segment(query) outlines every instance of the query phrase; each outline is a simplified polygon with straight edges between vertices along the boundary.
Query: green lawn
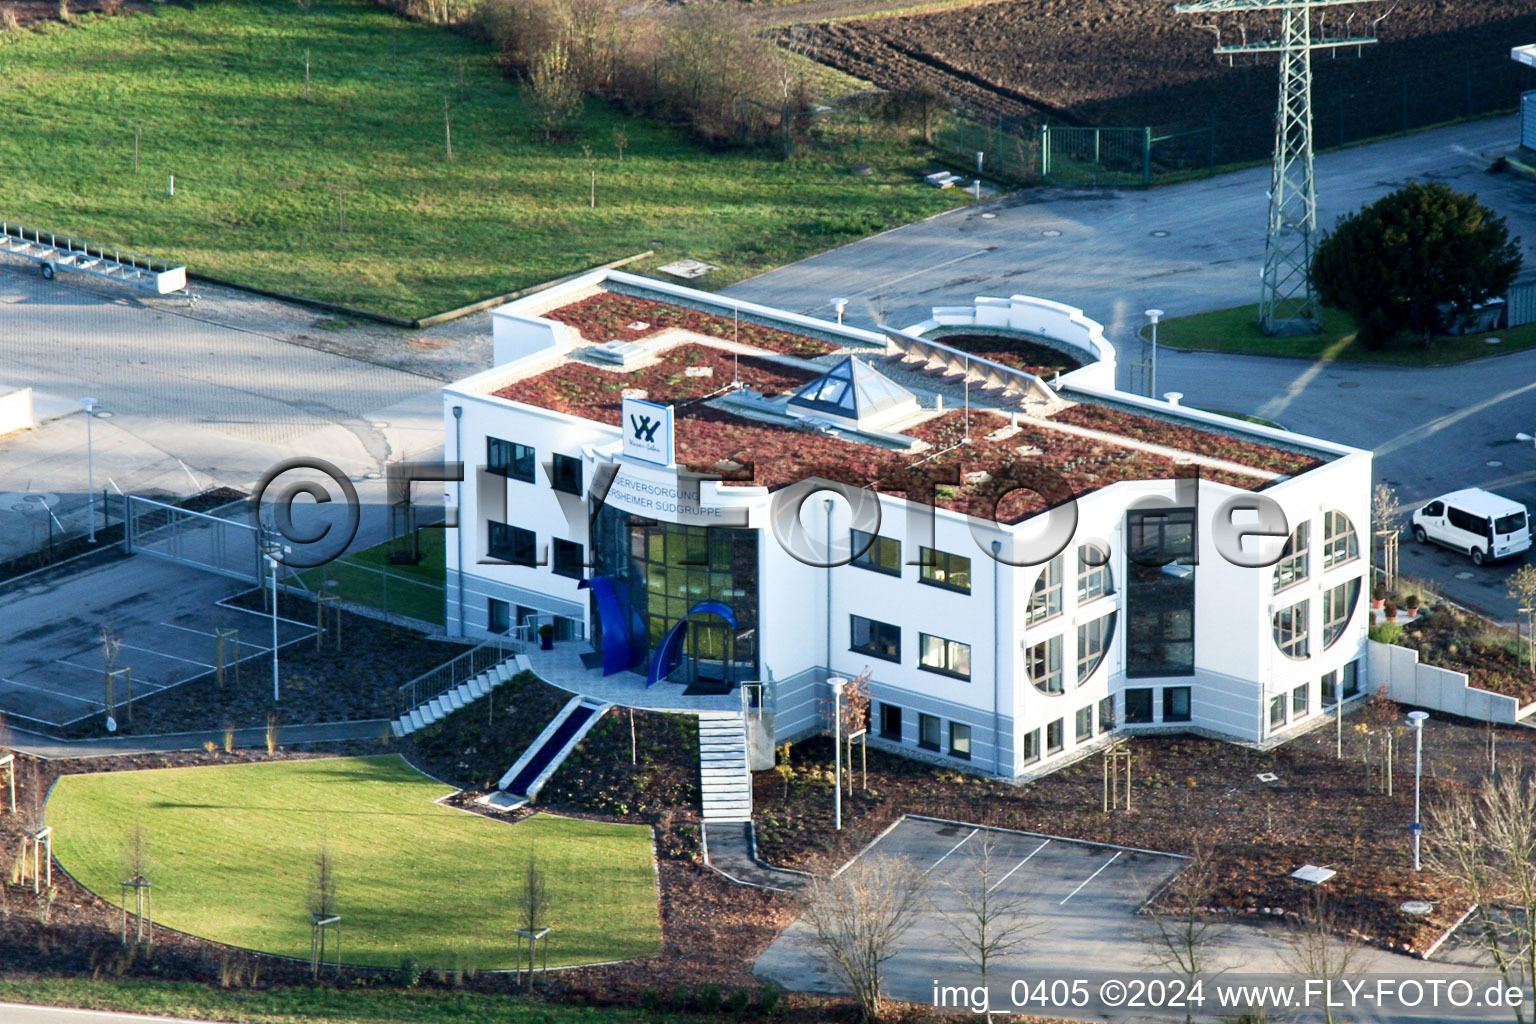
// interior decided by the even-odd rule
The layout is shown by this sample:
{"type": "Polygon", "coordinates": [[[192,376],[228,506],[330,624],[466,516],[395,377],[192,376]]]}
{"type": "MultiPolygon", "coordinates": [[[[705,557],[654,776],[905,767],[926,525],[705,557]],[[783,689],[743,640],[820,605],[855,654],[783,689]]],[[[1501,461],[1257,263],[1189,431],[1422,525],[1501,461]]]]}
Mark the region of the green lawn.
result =
{"type": "Polygon", "coordinates": [[[445,558],[443,529],[427,528],[418,531],[418,544],[423,557],[421,563],[398,565],[388,562],[388,555],[395,545],[389,542],[351,554],[325,565],[298,573],[300,580],[313,592],[334,594],[346,600],[432,623],[444,623],[445,558]]]}
{"type": "Polygon", "coordinates": [[[197,272],[401,316],[422,316],[654,248],[657,257],[629,268],[642,271],[687,254],[724,267],[699,283],[711,288],[892,225],[924,217],[967,201],[957,190],[935,191],[913,176],[921,161],[909,140],[818,120],[828,139],[787,162],[768,149],[714,151],[690,142],[684,132],[591,101],[578,138],[555,146],[532,140],[522,90],[494,68],[488,44],[397,18],[370,0],[317,0],[311,5],[222,0],[195,5],[155,4],[148,13],[79,20],[78,27],[0,34],[0,103],[7,129],[0,137],[5,218],[185,262],[197,272]],[[444,158],[444,98],[451,102],[454,162],[444,158]],[[588,145],[598,174],[596,209],[588,207],[588,145]],[[612,134],[622,125],[630,142],[620,162],[612,134]],[[304,99],[304,51],[311,57],[311,99],[304,99]],[[869,178],[847,173],[857,161],[874,166],[869,178]],[[143,129],[138,173],[134,172],[135,130],[143,129]],[[345,206],[346,233],[338,233],[338,204],[345,206]],[[166,197],[169,174],[176,175],[176,197],[166,197]]]}
{"type": "Polygon", "coordinates": [[[552,907],[550,965],[649,956],[661,951],[652,846],[649,828],[538,815],[513,825],[432,803],[450,791],[393,755],[64,776],[47,804],[59,862],[98,895],[116,904],[125,873],[127,837],[137,819],[149,846],[156,922],[248,949],[308,958],[307,898],[317,853],[326,844],[336,866],[345,961],[392,968],[409,956],[427,965],[487,969],[512,967],[515,893],[527,858],[534,853],[546,870],[552,907]]]}
{"type": "Polygon", "coordinates": [[[1159,325],[1158,344],[1185,349],[1293,357],[1327,361],[1343,361],[1418,366],[1445,365],[1536,346],[1536,324],[1472,335],[1439,337],[1428,347],[1411,338],[1399,338],[1384,350],[1370,351],[1357,342],[1355,321],[1342,311],[1323,308],[1323,331],[1317,336],[1268,338],[1256,324],[1258,308],[1256,304],[1165,320],[1159,325]],[[1500,345],[1486,344],[1486,337],[1500,337],[1500,345]]]}
{"type": "Polygon", "coordinates": [[[36,979],[0,980],[0,1001],[50,1005],[251,1024],[515,1024],[666,1024],[670,1022],[719,1022],[719,1014],[657,1013],[619,1008],[550,1004],[533,999],[436,990],[294,988],[263,990],[226,990],[193,984],[136,980],[36,979]]]}

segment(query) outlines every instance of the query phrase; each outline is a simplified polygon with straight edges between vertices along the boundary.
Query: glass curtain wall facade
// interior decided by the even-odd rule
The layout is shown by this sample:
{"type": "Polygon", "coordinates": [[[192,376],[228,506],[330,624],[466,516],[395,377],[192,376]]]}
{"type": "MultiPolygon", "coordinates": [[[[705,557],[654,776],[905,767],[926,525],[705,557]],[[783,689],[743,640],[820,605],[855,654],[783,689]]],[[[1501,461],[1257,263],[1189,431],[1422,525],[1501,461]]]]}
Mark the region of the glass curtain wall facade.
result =
{"type": "Polygon", "coordinates": [[[682,525],[641,518],[604,505],[592,525],[594,575],[613,577],[622,597],[627,594],[636,648],[644,647],[646,662],[632,667],[643,671],[668,630],[701,601],[717,601],[730,607],[738,621],[735,632],[719,617],[705,614],[690,621],[683,665],[674,676],[681,679],[737,682],[758,679],[758,579],[757,530],[682,525]]]}

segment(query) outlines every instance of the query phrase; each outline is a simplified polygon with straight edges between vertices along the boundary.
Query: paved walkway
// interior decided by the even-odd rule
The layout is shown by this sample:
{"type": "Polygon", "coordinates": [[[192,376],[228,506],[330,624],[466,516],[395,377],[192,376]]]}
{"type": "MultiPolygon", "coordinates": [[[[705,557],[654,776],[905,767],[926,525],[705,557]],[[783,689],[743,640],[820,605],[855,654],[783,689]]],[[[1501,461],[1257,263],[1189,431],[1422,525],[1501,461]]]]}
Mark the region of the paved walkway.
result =
{"type": "Polygon", "coordinates": [[[148,1021],[160,1024],[192,1024],[183,1018],[155,1017],[135,1014],[56,1007],[0,1003],[0,1019],[7,1024],[143,1024],[148,1021]]]}
{"type": "Polygon", "coordinates": [[[709,865],[733,881],[743,884],[777,890],[800,889],[809,882],[810,876],[799,872],[780,869],[765,865],[753,856],[754,844],[751,837],[749,824],[723,822],[706,826],[707,845],[705,851],[709,865]]]}
{"type": "MultiPolygon", "coordinates": [[[[222,729],[137,736],[124,736],[82,740],[59,740],[18,729],[13,731],[13,750],[44,759],[121,756],[204,749],[209,741],[222,748],[225,736],[222,729]]],[[[279,727],[278,743],[284,747],[300,744],[379,739],[390,735],[388,720],[378,719],[347,722],[287,725],[279,727]]],[[[234,730],[234,745],[238,750],[266,746],[266,731],[263,726],[234,730]]]]}

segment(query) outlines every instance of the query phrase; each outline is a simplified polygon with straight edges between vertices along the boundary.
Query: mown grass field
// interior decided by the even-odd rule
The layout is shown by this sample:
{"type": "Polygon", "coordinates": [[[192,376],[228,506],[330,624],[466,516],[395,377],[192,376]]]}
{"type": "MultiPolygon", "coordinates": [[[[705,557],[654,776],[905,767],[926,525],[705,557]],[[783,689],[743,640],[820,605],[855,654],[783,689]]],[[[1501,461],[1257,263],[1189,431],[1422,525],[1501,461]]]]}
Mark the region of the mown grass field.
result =
{"type": "Polygon", "coordinates": [[[1165,320],[1159,325],[1158,344],[1179,348],[1242,354],[1269,355],[1321,360],[1416,366],[1447,365],[1536,346],[1536,324],[1467,335],[1438,337],[1428,347],[1416,338],[1400,337],[1382,350],[1369,350],[1357,341],[1357,327],[1350,315],[1324,306],[1320,335],[1268,338],[1257,325],[1258,308],[1256,304],[1165,320]],[[1486,342],[1489,336],[1500,339],[1497,345],[1486,342]]]}
{"type": "Polygon", "coordinates": [[[889,226],[943,211],[966,198],[926,187],[913,174],[921,162],[908,141],[867,127],[838,132],[786,162],[770,149],[713,151],[691,142],[683,132],[589,100],[579,137],[556,145],[534,140],[523,92],[494,66],[489,44],[397,18],[367,0],[317,0],[311,5],[215,0],[190,7],[161,3],[148,12],[0,35],[0,103],[7,129],[0,137],[1,218],[185,262],[195,272],[399,316],[423,316],[654,248],[657,257],[629,268],[642,271],[685,255],[723,266],[698,283],[711,288],[889,226]],[[453,161],[445,159],[445,101],[452,121],[453,161]],[[597,171],[596,209],[589,207],[589,168],[597,171]],[[875,168],[868,178],[848,173],[860,161],[875,168]],[[629,137],[621,159],[614,140],[616,128],[629,137]],[[305,100],[305,51],[311,63],[309,100],[305,100]]]}
{"type": "Polygon", "coordinates": [[[422,561],[416,564],[392,564],[387,557],[394,546],[393,541],[352,553],[319,567],[298,572],[299,579],[313,592],[334,594],[340,598],[432,623],[443,624],[446,577],[444,541],[445,530],[436,528],[423,528],[417,532],[422,561]]]}
{"type": "Polygon", "coordinates": [[[550,965],[639,957],[660,952],[660,936],[650,829],[540,815],[512,825],[431,802],[451,791],[392,755],[65,776],[59,780],[47,807],[58,859],[71,874],[103,898],[118,903],[129,835],[138,821],[149,850],[156,922],[237,946],[307,959],[309,951],[308,899],[318,851],[327,847],[338,875],[337,905],[343,920],[343,959],[350,964],[396,967],[408,956],[427,966],[466,970],[513,967],[516,894],[527,859],[535,855],[546,874],[552,909],[550,965]]]}

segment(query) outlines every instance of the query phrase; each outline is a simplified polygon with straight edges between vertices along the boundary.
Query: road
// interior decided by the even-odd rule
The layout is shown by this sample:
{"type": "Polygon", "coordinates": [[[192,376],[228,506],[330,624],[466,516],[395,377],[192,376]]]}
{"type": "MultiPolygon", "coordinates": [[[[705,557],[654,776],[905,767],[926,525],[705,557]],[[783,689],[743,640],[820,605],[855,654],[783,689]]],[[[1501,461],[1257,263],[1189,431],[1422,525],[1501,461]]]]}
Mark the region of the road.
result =
{"type": "Polygon", "coordinates": [[[157,1024],[185,1024],[183,1019],[60,1008],[0,1003],[0,1019],[7,1024],[143,1024],[148,1021],[157,1024]]]}
{"type": "MultiPolygon", "coordinates": [[[[726,294],[829,317],[832,297],[849,297],[848,321],[865,327],[881,321],[902,327],[925,319],[934,305],[967,304],[977,295],[1031,294],[1071,303],[1104,323],[1122,358],[1122,387],[1128,386],[1127,365],[1141,356],[1142,310],[1156,306],[1175,316],[1255,302],[1263,254],[1268,169],[1259,168],[1147,191],[1040,189],[965,208],[833,250],[732,286],[726,294]]],[[[1188,403],[1263,415],[1296,430],[1376,451],[1376,478],[1394,485],[1406,505],[1467,485],[1491,488],[1536,508],[1536,449],[1514,442],[1516,432],[1536,432],[1536,353],[1513,354],[1440,369],[1401,369],[1200,353],[1165,351],[1159,357],[1158,391],[1182,391],[1188,403]]],[[[1536,269],[1536,184],[1512,176],[1487,174],[1489,155],[1509,149],[1518,138],[1516,119],[1506,116],[1322,155],[1317,160],[1320,224],[1330,225],[1337,216],[1413,180],[1437,180],[1474,193],[1504,216],[1522,243],[1528,268],[1536,269]]],[[[1450,596],[1507,621],[1514,617],[1504,582],[1513,564],[1476,568],[1450,551],[1419,548],[1410,541],[1402,545],[1402,571],[1432,580],[1450,596]]]]}

